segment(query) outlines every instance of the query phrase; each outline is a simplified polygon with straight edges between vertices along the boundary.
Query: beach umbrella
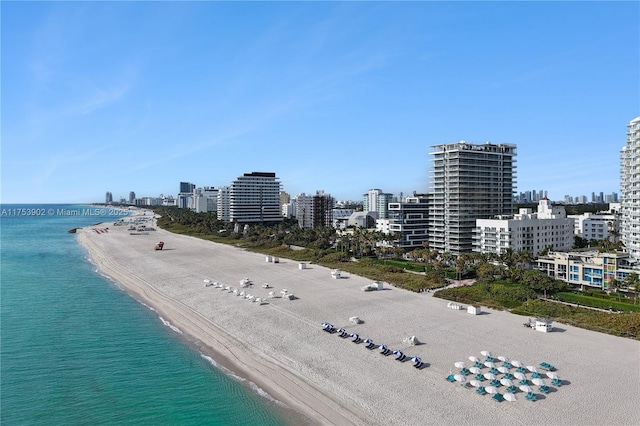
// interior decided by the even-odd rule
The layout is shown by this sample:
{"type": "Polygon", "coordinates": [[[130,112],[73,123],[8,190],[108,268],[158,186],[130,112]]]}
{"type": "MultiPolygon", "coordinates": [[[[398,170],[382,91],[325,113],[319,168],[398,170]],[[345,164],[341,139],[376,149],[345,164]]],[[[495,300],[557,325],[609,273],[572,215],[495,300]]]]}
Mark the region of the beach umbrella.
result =
{"type": "Polygon", "coordinates": [[[498,389],[494,386],[487,386],[486,388],[485,386],[485,391],[490,394],[494,394],[498,393],[498,389]]]}
{"type": "Polygon", "coordinates": [[[472,374],[479,374],[481,373],[481,369],[477,367],[470,367],[469,370],[472,374]]]}
{"type": "Polygon", "coordinates": [[[509,362],[514,366],[514,367],[519,368],[523,367],[525,365],[519,361],[515,360],[509,362]]]}
{"type": "Polygon", "coordinates": [[[520,380],[524,380],[526,379],[526,375],[520,372],[515,372],[514,374],[515,378],[520,380]]]}
{"type": "Polygon", "coordinates": [[[507,357],[503,356],[498,356],[498,359],[503,362],[507,362],[510,360],[507,357]]]}
{"type": "Polygon", "coordinates": [[[417,363],[421,362],[421,358],[416,356],[412,356],[414,357],[411,357],[411,360],[416,363],[417,363]]]}
{"type": "Polygon", "coordinates": [[[457,374],[453,376],[456,381],[462,382],[466,381],[466,377],[465,376],[460,374],[457,374]]]}
{"type": "Polygon", "coordinates": [[[544,380],[539,378],[536,378],[532,379],[533,384],[539,386],[544,386],[546,385],[544,380]]]}
{"type": "Polygon", "coordinates": [[[548,378],[553,379],[558,379],[560,378],[558,374],[554,372],[547,372],[546,374],[548,378]]]}
{"type": "Polygon", "coordinates": [[[491,352],[489,351],[481,351],[481,354],[486,357],[491,357],[491,352]]]}
{"type": "Polygon", "coordinates": [[[484,376],[486,379],[491,380],[495,380],[496,378],[496,376],[494,374],[490,373],[485,373],[484,376]]]}
{"type": "Polygon", "coordinates": [[[522,392],[527,393],[533,392],[533,388],[527,385],[521,385],[523,386],[519,386],[519,388],[522,392]]]}
{"type": "Polygon", "coordinates": [[[380,344],[378,348],[383,351],[385,351],[387,348],[387,346],[383,344],[381,346],[380,344]]]}
{"type": "Polygon", "coordinates": [[[474,356],[469,356],[468,359],[473,362],[476,363],[476,362],[480,362],[480,359],[478,357],[474,356]]]}
{"type": "Polygon", "coordinates": [[[505,367],[498,367],[497,369],[500,373],[505,374],[509,372],[509,370],[505,367]]]}
{"type": "Polygon", "coordinates": [[[371,339],[365,339],[364,342],[366,344],[368,344],[373,343],[371,339]]]}
{"type": "Polygon", "coordinates": [[[495,368],[495,363],[487,361],[488,362],[484,362],[484,365],[487,367],[491,368],[495,368]]]}
{"type": "Polygon", "coordinates": [[[538,371],[538,369],[534,366],[526,366],[527,369],[531,372],[537,373],[538,371]]]}
{"type": "Polygon", "coordinates": [[[477,387],[481,387],[482,385],[482,383],[480,381],[476,380],[471,380],[470,383],[472,386],[477,387]]]}
{"type": "Polygon", "coordinates": [[[502,378],[500,381],[501,384],[506,387],[513,386],[513,382],[511,380],[502,378]]]}
{"type": "Polygon", "coordinates": [[[511,393],[507,393],[503,395],[504,399],[508,401],[513,402],[517,400],[517,398],[515,394],[511,393]]]}
{"type": "Polygon", "coordinates": [[[349,336],[355,340],[359,338],[359,335],[355,333],[353,333],[349,336]]]}
{"type": "Polygon", "coordinates": [[[341,328],[340,327],[337,331],[337,333],[344,333],[345,331],[345,329],[341,328]]]}
{"type": "Polygon", "coordinates": [[[454,365],[456,368],[460,368],[461,369],[466,368],[466,364],[463,362],[455,362],[454,365]]]}
{"type": "Polygon", "coordinates": [[[401,351],[397,350],[395,350],[394,352],[393,350],[393,355],[400,356],[404,355],[403,354],[401,351]]]}

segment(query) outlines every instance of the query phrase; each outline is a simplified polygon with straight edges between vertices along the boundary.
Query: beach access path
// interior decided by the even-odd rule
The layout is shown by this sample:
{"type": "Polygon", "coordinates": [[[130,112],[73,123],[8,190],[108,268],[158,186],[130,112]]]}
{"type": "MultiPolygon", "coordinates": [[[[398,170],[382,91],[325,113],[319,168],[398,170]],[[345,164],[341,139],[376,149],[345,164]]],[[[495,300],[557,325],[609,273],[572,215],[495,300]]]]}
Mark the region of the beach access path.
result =
{"type": "Polygon", "coordinates": [[[126,226],[99,225],[109,231],[97,234],[89,228],[78,230],[78,239],[99,269],[134,297],[157,310],[162,317],[199,342],[203,351],[223,366],[254,383],[276,399],[320,425],[426,425],[431,424],[486,425],[640,425],[640,342],[556,323],[554,333],[541,333],[522,326],[529,318],[483,308],[481,316],[447,308],[447,302],[428,293],[415,293],[385,285],[383,290],[365,292],[360,289],[372,281],[353,275],[333,280],[330,269],[309,263],[302,270],[298,262],[280,258],[278,263],[267,262],[265,256],[230,246],[159,230],[143,235],[130,235],[126,226]],[[470,366],[469,356],[481,357],[484,350],[535,366],[544,360],[555,366],[564,384],[531,403],[519,392],[517,402],[498,402],[444,379],[459,370],[453,364],[462,360],[470,366]],[[418,371],[411,361],[402,363],[387,355],[322,330],[321,322],[327,322],[411,356],[419,356],[426,366],[418,371]],[[204,286],[206,279],[236,288],[245,276],[254,284],[245,291],[266,301],[262,306],[214,286],[204,286]],[[285,289],[297,298],[268,298],[270,290],[279,295],[285,289]],[[402,340],[413,335],[423,344],[412,346],[402,340]],[[163,251],[153,250],[159,240],[165,243],[163,251]],[[358,325],[348,320],[355,315],[364,321],[358,325]],[[272,288],[261,288],[267,282],[272,288]]]}

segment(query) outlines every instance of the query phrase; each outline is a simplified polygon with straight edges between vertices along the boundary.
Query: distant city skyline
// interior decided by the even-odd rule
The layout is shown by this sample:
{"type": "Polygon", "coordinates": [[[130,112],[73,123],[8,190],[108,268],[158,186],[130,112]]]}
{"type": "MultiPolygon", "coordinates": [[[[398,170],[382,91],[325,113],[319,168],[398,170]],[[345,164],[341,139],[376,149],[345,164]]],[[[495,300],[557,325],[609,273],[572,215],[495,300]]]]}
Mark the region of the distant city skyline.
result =
{"type": "Polygon", "coordinates": [[[339,200],[357,200],[372,187],[397,195],[429,192],[429,154],[435,145],[459,142],[506,144],[517,146],[516,193],[543,187],[552,201],[582,195],[620,193],[620,151],[626,143],[626,125],[640,113],[640,4],[636,2],[142,2],[4,2],[2,8],[2,118],[1,199],[2,203],[101,202],[108,190],[116,200],[134,191],[137,196],[177,195],[176,182],[187,181],[202,186],[226,186],[242,173],[256,171],[275,172],[291,196],[323,190],[339,200]]]}

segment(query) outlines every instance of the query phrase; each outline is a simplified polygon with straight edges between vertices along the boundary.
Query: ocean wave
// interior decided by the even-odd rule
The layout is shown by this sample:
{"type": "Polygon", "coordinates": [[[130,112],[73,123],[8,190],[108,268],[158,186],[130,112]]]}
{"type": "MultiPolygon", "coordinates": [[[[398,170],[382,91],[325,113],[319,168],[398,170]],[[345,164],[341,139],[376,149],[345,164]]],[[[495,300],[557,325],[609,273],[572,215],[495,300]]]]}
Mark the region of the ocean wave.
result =
{"type": "Polygon", "coordinates": [[[183,332],[178,328],[168,321],[166,320],[161,316],[159,316],[159,318],[163,324],[179,334],[183,334],[183,332]]]}
{"type": "Polygon", "coordinates": [[[246,382],[247,384],[255,393],[273,403],[282,407],[288,407],[284,403],[278,400],[273,397],[267,392],[261,388],[255,383],[235,374],[235,373],[220,365],[212,358],[204,354],[200,353],[200,356],[207,361],[217,369],[222,372],[226,375],[235,380],[239,382],[246,382]]]}
{"type": "Polygon", "coordinates": [[[154,312],[158,312],[154,308],[148,305],[143,302],[140,302],[140,304],[141,304],[150,310],[154,312]]]}

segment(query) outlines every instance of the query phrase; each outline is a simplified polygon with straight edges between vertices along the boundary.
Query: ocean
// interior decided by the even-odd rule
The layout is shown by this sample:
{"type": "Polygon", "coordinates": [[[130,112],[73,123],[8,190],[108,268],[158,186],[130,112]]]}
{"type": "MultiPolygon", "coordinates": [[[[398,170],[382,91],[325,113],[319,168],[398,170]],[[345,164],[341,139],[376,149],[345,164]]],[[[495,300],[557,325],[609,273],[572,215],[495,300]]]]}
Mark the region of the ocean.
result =
{"type": "Polygon", "coordinates": [[[252,384],[219,368],[177,329],[151,309],[136,301],[107,278],[100,275],[89,261],[87,253],[68,230],[117,219],[122,216],[90,206],[64,205],[0,205],[0,424],[5,425],[116,425],[134,424],[157,425],[285,425],[302,423],[301,418],[252,384]]]}

